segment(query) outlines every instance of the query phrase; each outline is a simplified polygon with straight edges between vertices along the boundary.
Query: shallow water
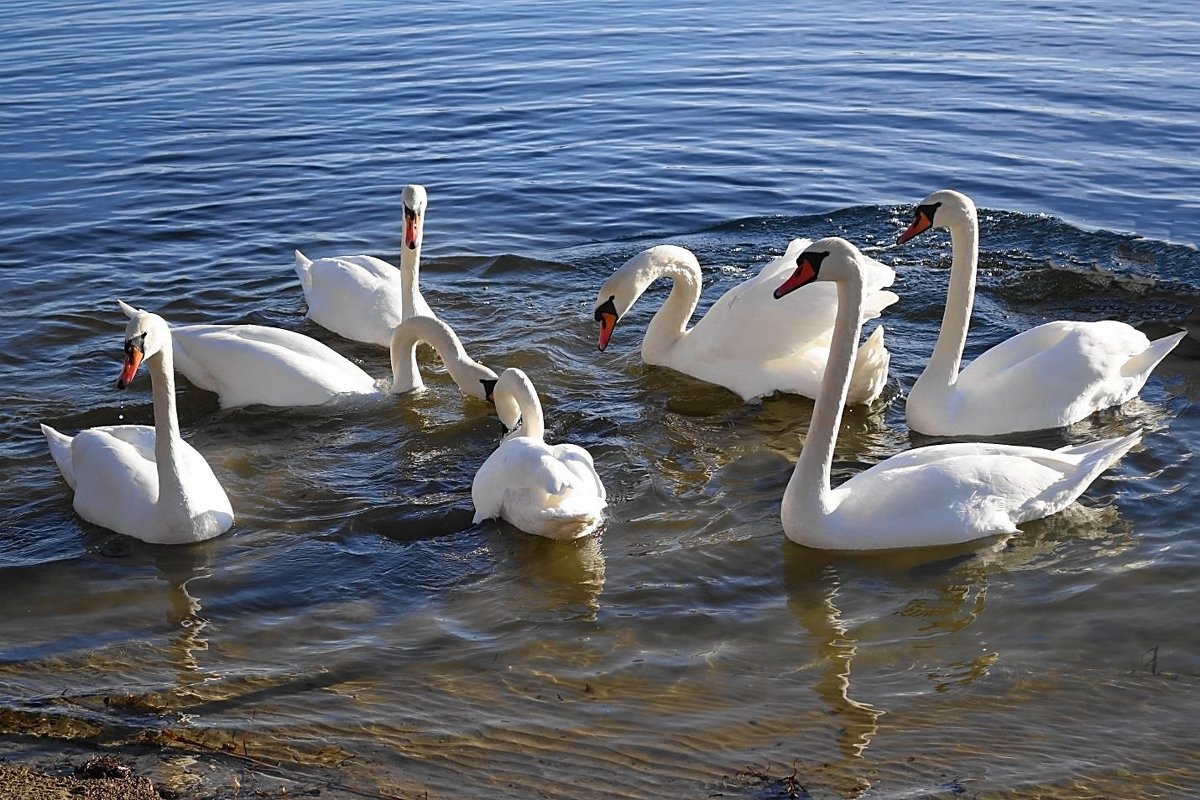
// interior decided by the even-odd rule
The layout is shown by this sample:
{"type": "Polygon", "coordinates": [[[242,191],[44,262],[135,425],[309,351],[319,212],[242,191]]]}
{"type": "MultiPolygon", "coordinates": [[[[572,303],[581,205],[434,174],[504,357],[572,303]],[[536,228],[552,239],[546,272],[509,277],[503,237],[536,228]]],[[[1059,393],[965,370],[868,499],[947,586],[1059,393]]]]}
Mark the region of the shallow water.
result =
{"type": "Polygon", "coordinates": [[[1196,559],[1197,344],[1191,337],[1162,364],[1138,400],[1073,427],[1019,438],[1046,447],[1145,430],[1144,444],[1094,483],[1077,506],[1001,543],[866,557],[813,552],[784,541],[778,505],[808,424],[812,402],[785,396],[746,406],[725,391],[639,362],[640,333],[667,289],[652,289],[598,354],[590,311],[598,285],[631,254],[662,241],[693,248],[706,271],[701,310],[798,236],[845,235],[897,269],[899,302],[884,315],[893,369],[885,404],[848,413],[838,439],[835,482],[904,448],[929,442],[904,428],[903,398],[933,345],[945,292],[950,243],[942,232],[891,247],[918,200],[947,184],[972,194],[981,207],[982,271],[968,355],[1046,319],[1125,319],[1156,337],[1192,323],[1200,279],[1195,62],[1200,29],[1184,3],[1148,11],[1119,5],[970,4],[951,15],[933,4],[777,11],[755,2],[700,12],[682,4],[322,4],[174,4],[18,4],[1,19],[0,277],[10,302],[0,321],[0,721],[0,753],[48,747],[35,733],[116,743],[150,729],[292,765],[293,774],[397,796],[580,797],[783,797],[792,771],[813,797],[1181,797],[1200,792],[1196,559]],[[123,323],[116,296],[180,322],[256,322],[312,334],[383,378],[382,351],[341,340],[307,320],[291,256],[365,252],[396,259],[399,187],[412,180],[430,189],[422,291],[482,362],[529,372],[547,409],[549,437],[589,447],[611,495],[603,535],[563,545],[497,525],[471,526],[470,478],[500,437],[491,408],[462,398],[440,371],[422,394],[304,410],[220,409],[213,396],[180,381],[181,425],[224,482],[239,519],[227,536],[184,549],[146,546],[80,521],[36,423],[66,430],[151,419],[147,378],[115,391],[123,323]]]}

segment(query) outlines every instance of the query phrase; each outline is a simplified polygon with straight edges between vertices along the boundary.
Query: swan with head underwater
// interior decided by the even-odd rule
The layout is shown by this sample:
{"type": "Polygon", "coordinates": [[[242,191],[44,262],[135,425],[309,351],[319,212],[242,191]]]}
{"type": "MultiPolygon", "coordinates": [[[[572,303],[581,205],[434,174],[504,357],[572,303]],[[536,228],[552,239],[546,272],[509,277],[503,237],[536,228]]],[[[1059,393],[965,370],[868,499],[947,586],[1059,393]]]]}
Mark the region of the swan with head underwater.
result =
{"type": "MultiPolygon", "coordinates": [[[[283,407],[320,405],[345,396],[383,394],[379,382],[354,363],[317,340],[294,331],[260,325],[220,325],[201,324],[173,327],[175,367],[199,388],[217,393],[223,409],[258,404],[283,407]]],[[[464,395],[490,401],[497,377],[493,371],[469,357],[451,327],[433,316],[413,316],[397,326],[391,337],[392,394],[406,393],[424,386],[416,362],[416,344],[423,342],[432,346],[464,395]]],[[[127,314],[142,313],[122,304],[127,314]]]]}
{"type": "MultiPolygon", "coordinates": [[[[686,248],[670,245],[654,246],[631,258],[608,279],[598,293],[593,318],[601,324],[598,349],[605,350],[617,324],[652,283],[664,276],[672,281],[671,293],[649,323],[641,348],[644,363],[667,367],[728,389],[750,402],[780,391],[816,398],[828,355],[834,312],[832,287],[818,285],[804,290],[782,307],[772,299],[772,289],[789,273],[799,252],[811,242],[795,238],[782,256],[766,264],[758,274],[726,291],[689,330],[688,326],[701,294],[702,274],[697,258],[686,248]]],[[[889,357],[880,326],[860,350],[854,366],[847,403],[868,404],[879,396],[887,380],[889,357]]],[[[880,262],[868,260],[866,291],[863,307],[864,320],[876,317],[898,297],[885,289],[894,282],[894,270],[880,262]]]]}
{"type": "Polygon", "coordinates": [[[403,227],[399,271],[387,261],[363,254],[322,258],[314,261],[295,250],[295,270],[300,280],[308,307],[308,317],[321,326],[345,338],[389,347],[394,329],[404,320],[413,316],[435,316],[421,294],[419,286],[419,266],[427,199],[425,187],[409,183],[401,192],[403,227]]]}
{"type": "Polygon", "coordinates": [[[105,528],[154,544],[183,544],[209,539],[229,530],[234,518],[229,498],[203,456],[181,438],[175,400],[171,330],[161,317],[122,305],[130,317],[125,334],[125,360],[116,386],[123,389],[129,385],[144,359],[151,378],[154,426],[122,425],[91,428],[69,437],[46,425],[41,426],[57,466],[74,493],[73,506],[80,517],[105,528]]]}
{"type": "Polygon", "coordinates": [[[576,539],[593,533],[603,521],[603,510],[606,506],[606,491],[595,469],[592,457],[584,448],[571,444],[547,445],[544,441],[544,417],[536,391],[526,374],[519,369],[509,368],[502,373],[494,391],[496,410],[503,424],[513,430],[479,468],[472,484],[472,500],[475,508],[474,525],[486,519],[501,518],[525,532],[559,540],[576,539]]]}
{"type": "Polygon", "coordinates": [[[1137,395],[1153,370],[1187,333],[1183,331],[1151,342],[1143,333],[1121,321],[1055,321],[1036,326],[995,345],[960,370],[974,298],[978,258],[978,224],[975,204],[962,193],[943,189],[928,196],[915,210],[913,223],[897,238],[900,244],[935,226],[950,230],[953,254],[948,291],[941,329],[931,357],[909,393],[906,412],[909,428],[929,435],[991,435],[1068,426],[1102,409],[1123,404],[1137,395]]]}
{"type": "Polygon", "coordinates": [[[784,495],[781,512],[784,531],[790,540],[813,548],[859,550],[949,545],[995,535],[1016,533],[1018,524],[1054,514],[1074,502],[1095,478],[1140,441],[1141,433],[1052,450],[1042,448],[983,443],[951,443],[917,448],[892,456],[832,489],[830,479],[835,443],[860,332],[866,267],[858,250],[845,240],[833,236],[813,243],[800,255],[794,273],[774,291],[778,298],[817,280],[835,284],[837,308],[829,359],[803,448],[784,495]]]}

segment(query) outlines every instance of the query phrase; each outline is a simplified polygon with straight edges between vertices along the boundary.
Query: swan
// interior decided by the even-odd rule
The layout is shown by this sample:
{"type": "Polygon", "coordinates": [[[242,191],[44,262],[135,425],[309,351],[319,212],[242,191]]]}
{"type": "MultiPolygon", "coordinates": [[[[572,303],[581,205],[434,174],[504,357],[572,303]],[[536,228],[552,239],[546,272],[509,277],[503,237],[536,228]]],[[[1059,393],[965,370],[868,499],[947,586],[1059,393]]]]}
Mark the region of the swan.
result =
{"type": "Polygon", "coordinates": [[[960,370],[974,296],[978,256],[978,225],[975,205],[967,196],[949,189],[933,192],[915,210],[913,223],[897,238],[900,245],[934,226],[950,230],[953,251],[947,299],[940,333],[928,363],[908,394],[906,412],[909,428],[926,434],[986,436],[1066,426],[1083,419],[1096,411],[1125,403],[1137,395],[1152,371],[1187,333],[1183,331],[1151,342],[1141,331],[1119,321],[1055,321],[1036,326],[994,346],[960,370]]]}
{"type": "Polygon", "coordinates": [[[411,183],[402,189],[403,231],[399,272],[386,261],[367,255],[356,255],[322,258],[314,261],[295,250],[295,269],[301,283],[308,307],[308,318],[344,338],[389,347],[394,328],[410,316],[435,316],[421,294],[419,287],[419,264],[427,197],[425,187],[411,183]]]}
{"type": "Polygon", "coordinates": [[[575,539],[591,534],[600,526],[606,502],[606,492],[587,450],[572,444],[547,445],[544,441],[544,421],[541,404],[530,380],[521,369],[509,368],[502,373],[494,391],[497,412],[506,428],[514,428],[519,418],[521,427],[505,438],[478,470],[472,485],[472,498],[475,510],[473,525],[487,519],[501,518],[525,532],[559,540],[575,539]]]}
{"type": "Polygon", "coordinates": [[[154,544],[181,544],[205,540],[220,535],[230,528],[235,518],[228,497],[203,456],[181,438],[175,402],[171,331],[162,317],[142,311],[132,315],[125,331],[125,361],[116,386],[123,389],[131,383],[143,358],[151,377],[154,425],[118,425],[87,429],[70,438],[44,423],[40,426],[57,466],[74,493],[73,507],[82,518],[105,528],[154,544]]]}
{"type": "MultiPolygon", "coordinates": [[[[793,239],[784,254],[764,266],[760,273],[725,292],[690,330],[686,327],[700,298],[702,275],[697,258],[687,249],[671,245],[654,246],[631,258],[610,277],[599,291],[594,311],[594,319],[601,324],[598,349],[606,349],[616,325],[648,287],[661,276],[671,279],[671,294],[650,321],[641,349],[644,363],[663,366],[727,388],[749,403],[778,391],[816,398],[827,357],[833,314],[833,287],[813,286],[782,306],[772,300],[771,291],[788,273],[809,240],[793,239]]],[[[847,402],[866,405],[878,397],[886,383],[889,359],[880,326],[867,341],[855,366],[847,402]]],[[[891,285],[895,276],[893,269],[873,260],[869,262],[867,301],[863,304],[864,319],[874,318],[898,297],[883,288],[891,285]]]]}
{"type": "MultiPolygon", "coordinates": [[[[368,373],[321,342],[294,331],[258,325],[222,325],[202,324],[173,327],[175,367],[199,388],[217,393],[222,409],[258,404],[281,407],[319,405],[343,396],[380,394],[387,392],[368,373]]],[[[418,342],[429,343],[437,352],[463,394],[487,400],[498,378],[492,370],[468,357],[453,329],[436,317],[409,317],[394,330],[391,341],[392,381],[390,392],[398,395],[424,386],[414,358],[418,342]]],[[[127,314],[144,313],[123,305],[127,314]]]]}
{"type": "Polygon", "coordinates": [[[988,536],[1016,533],[1018,524],[1055,513],[1070,505],[1095,478],[1140,441],[1141,433],[1052,450],[1033,447],[984,443],[954,443],[917,448],[893,456],[856,475],[832,490],[830,484],[831,464],[859,334],[867,268],[858,249],[843,239],[832,237],[814,242],[799,258],[795,272],[774,291],[778,298],[812,281],[832,281],[837,287],[836,320],[828,363],[803,449],[784,493],[781,509],[783,529],[790,540],[812,548],[862,550],[957,544],[988,536]]]}

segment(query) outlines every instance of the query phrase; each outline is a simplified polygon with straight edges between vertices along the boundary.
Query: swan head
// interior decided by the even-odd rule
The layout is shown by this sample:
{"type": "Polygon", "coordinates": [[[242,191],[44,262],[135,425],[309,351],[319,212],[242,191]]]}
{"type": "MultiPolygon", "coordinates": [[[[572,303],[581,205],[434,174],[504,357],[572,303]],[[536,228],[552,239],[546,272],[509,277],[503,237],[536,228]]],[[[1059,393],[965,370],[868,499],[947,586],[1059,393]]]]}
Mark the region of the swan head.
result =
{"type": "Polygon", "coordinates": [[[423,231],[423,224],[427,203],[427,195],[424,187],[417,184],[409,184],[403,188],[401,196],[404,222],[403,227],[403,248],[415,251],[420,245],[423,231]]]}
{"type": "Polygon", "coordinates": [[[699,277],[700,269],[697,259],[689,250],[675,245],[659,245],[647,249],[631,258],[608,279],[599,291],[594,310],[594,319],[601,324],[597,349],[604,351],[607,347],[617,323],[629,310],[650,284],[672,266],[680,266],[699,277]]]}
{"type": "Polygon", "coordinates": [[[828,237],[812,243],[796,257],[796,270],[773,293],[775,299],[780,299],[794,291],[815,281],[821,280],[840,281],[857,272],[861,277],[860,252],[854,245],[840,237],[828,237]]]}
{"type": "Polygon", "coordinates": [[[161,317],[141,309],[137,309],[118,299],[119,306],[129,319],[125,333],[123,366],[117,381],[117,388],[124,389],[132,382],[143,360],[160,352],[170,335],[169,328],[161,317]]]}
{"type": "Polygon", "coordinates": [[[973,222],[976,215],[976,209],[972,200],[961,193],[948,189],[933,192],[915,208],[912,222],[906,230],[897,237],[897,244],[902,244],[933,227],[951,228],[965,222],[973,222]]]}

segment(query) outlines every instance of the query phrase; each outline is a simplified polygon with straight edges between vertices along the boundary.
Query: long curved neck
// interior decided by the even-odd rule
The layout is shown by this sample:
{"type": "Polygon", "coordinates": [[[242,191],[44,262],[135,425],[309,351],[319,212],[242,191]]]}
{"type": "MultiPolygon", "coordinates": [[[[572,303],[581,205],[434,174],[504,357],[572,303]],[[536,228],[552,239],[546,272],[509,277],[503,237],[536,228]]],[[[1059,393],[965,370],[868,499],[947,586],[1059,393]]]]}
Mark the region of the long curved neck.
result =
{"type": "Polygon", "coordinates": [[[406,316],[414,313],[416,296],[418,291],[419,278],[420,255],[423,238],[423,234],[417,238],[416,247],[411,249],[401,242],[400,268],[401,276],[401,288],[403,308],[403,312],[406,316]]]}
{"type": "Polygon", "coordinates": [[[978,254],[978,224],[973,214],[950,225],[952,256],[949,284],[941,328],[933,352],[921,377],[922,381],[931,385],[950,387],[956,383],[964,351],[975,292],[978,254]]]}
{"type": "Polygon", "coordinates": [[[668,298],[652,318],[643,341],[642,349],[643,357],[652,359],[663,354],[677,344],[687,333],[687,325],[699,301],[702,276],[694,264],[675,260],[656,263],[640,277],[643,290],[660,277],[669,278],[672,282],[672,288],[668,298]]]}
{"type": "Polygon", "coordinates": [[[409,317],[394,331],[390,352],[393,376],[392,393],[406,392],[423,386],[416,358],[417,345],[421,342],[428,344],[435,350],[452,378],[461,389],[466,389],[471,379],[463,369],[474,362],[466,353],[459,339],[448,326],[432,317],[409,317]]]}
{"type": "Polygon", "coordinates": [[[836,439],[849,389],[851,372],[862,327],[862,308],[864,293],[861,273],[854,271],[848,279],[837,281],[838,306],[833,328],[828,358],[803,449],[785,492],[785,503],[799,502],[802,509],[827,511],[831,469],[836,439]]]}
{"type": "Polygon", "coordinates": [[[176,408],[173,354],[169,335],[161,349],[145,360],[151,380],[155,436],[155,457],[159,480],[158,509],[161,514],[173,515],[182,514],[184,518],[190,519],[187,497],[184,489],[181,460],[179,456],[182,444],[176,408]]]}
{"type": "Polygon", "coordinates": [[[512,393],[521,411],[521,435],[542,440],[544,439],[544,419],[542,407],[534,387],[528,378],[522,378],[517,389],[512,393]]]}

